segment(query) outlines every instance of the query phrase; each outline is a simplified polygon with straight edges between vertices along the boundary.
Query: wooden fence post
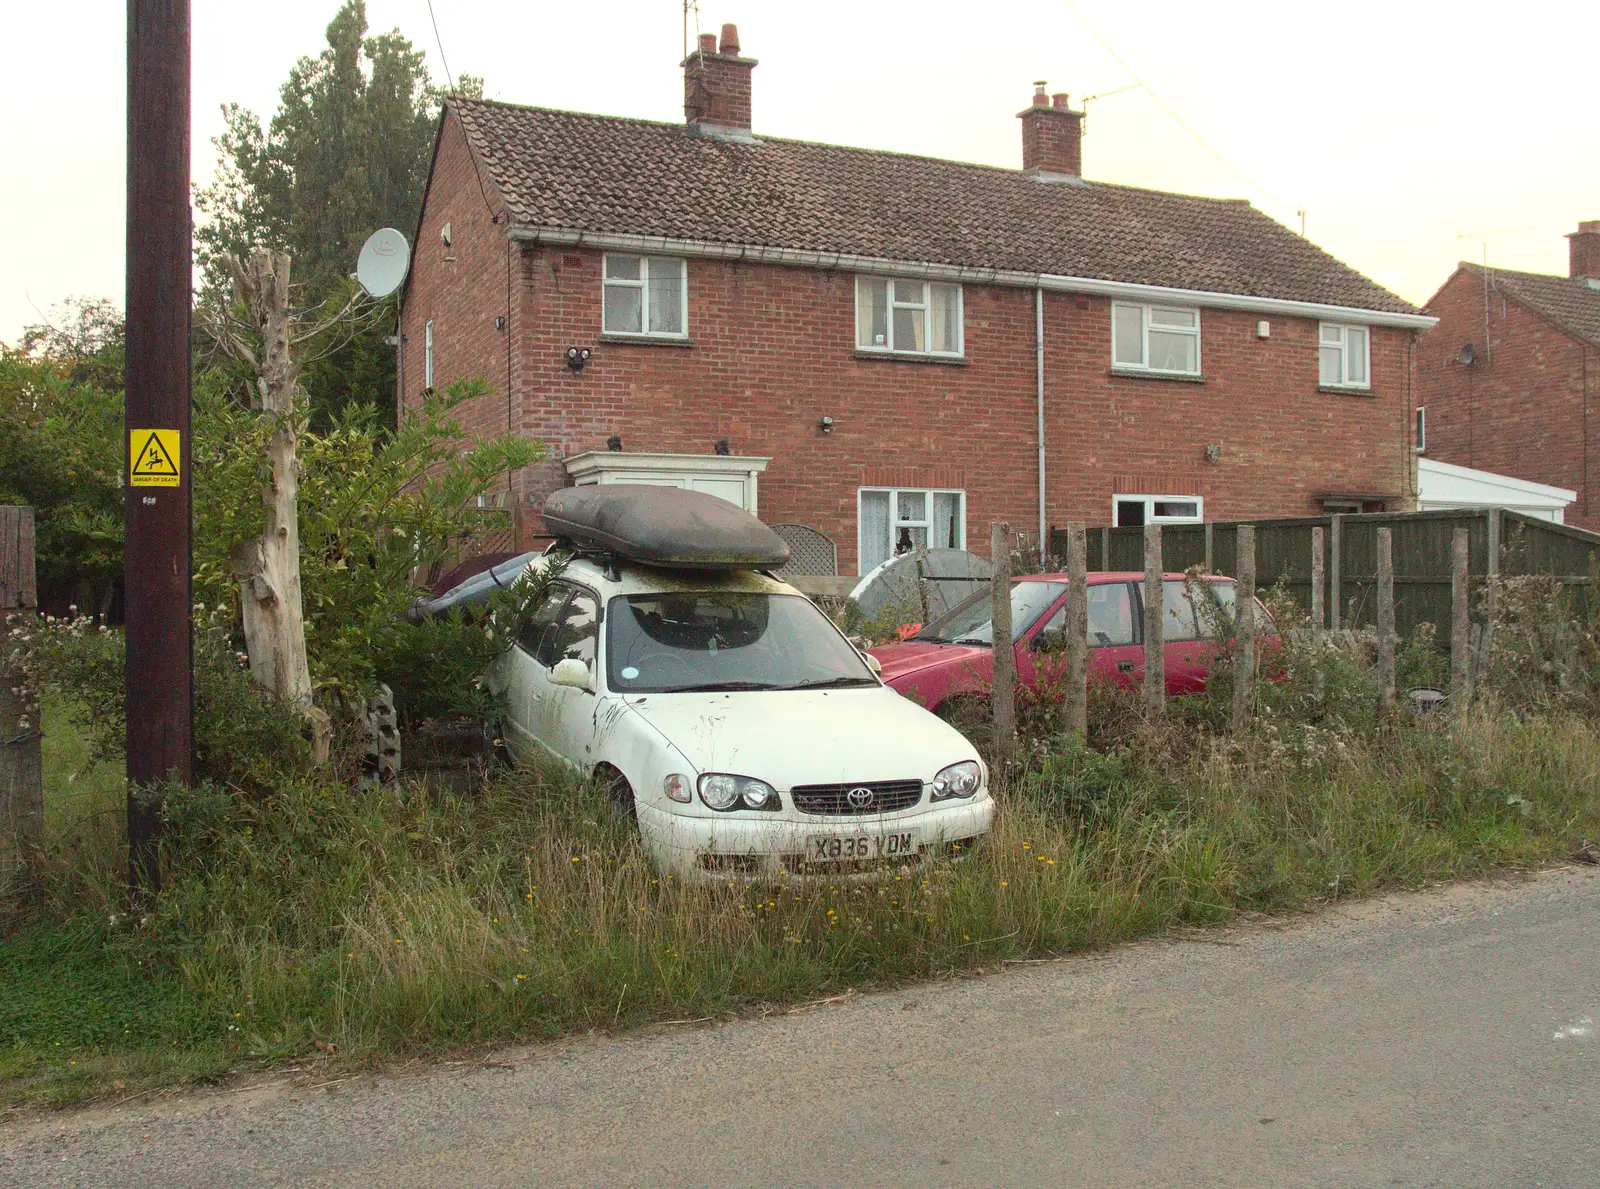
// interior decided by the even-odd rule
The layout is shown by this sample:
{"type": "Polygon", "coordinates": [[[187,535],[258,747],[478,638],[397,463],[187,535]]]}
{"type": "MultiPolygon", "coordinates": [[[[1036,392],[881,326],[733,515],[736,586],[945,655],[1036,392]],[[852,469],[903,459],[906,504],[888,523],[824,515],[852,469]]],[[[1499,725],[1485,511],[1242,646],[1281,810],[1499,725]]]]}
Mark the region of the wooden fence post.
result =
{"type": "Polygon", "coordinates": [[[1253,713],[1255,676],[1255,549],[1254,526],[1238,525],[1236,532],[1237,552],[1235,614],[1235,663],[1233,701],[1233,728],[1240,731],[1248,724],[1253,713]]]}
{"type": "Polygon", "coordinates": [[[42,766],[40,716],[32,680],[22,669],[24,645],[12,639],[12,632],[35,616],[37,603],[35,581],[34,510],[25,506],[0,506],[0,616],[4,617],[5,636],[0,639],[0,751],[0,887],[27,859],[28,853],[43,842],[42,766]]]}
{"type": "Polygon", "coordinates": [[[1109,541],[1110,527],[1103,527],[1101,530],[1101,569],[1105,571],[1110,569],[1109,558],[1109,541]]]}
{"type": "Polygon", "coordinates": [[[1083,741],[1087,742],[1087,640],[1086,529],[1082,523],[1070,523],[1067,527],[1067,567],[1069,586],[1066,620],[1066,729],[1083,741]]]}
{"type": "Polygon", "coordinates": [[[1324,588],[1325,578],[1324,531],[1319,525],[1311,529],[1311,577],[1310,610],[1313,646],[1320,649],[1324,642],[1324,588]]]}
{"type": "Polygon", "coordinates": [[[1328,621],[1330,629],[1336,632],[1342,627],[1342,536],[1343,516],[1335,513],[1331,518],[1330,533],[1329,578],[1329,616],[1328,621]]]}
{"type": "Polygon", "coordinates": [[[993,567],[991,587],[992,641],[992,694],[994,746],[999,757],[1010,758],[1015,743],[1015,685],[1016,677],[1010,595],[1011,559],[1010,525],[1005,522],[991,522],[991,560],[993,567]]]}
{"type": "Polygon", "coordinates": [[[1471,642],[1470,637],[1469,569],[1469,529],[1461,524],[1453,529],[1451,554],[1451,605],[1450,680],[1449,695],[1452,708],[1458,713],[1464,712],[1469,695],[1471,642]]]}
{"type": "Polygon", "coordinates": [[[1486,658],[1492,642],[1493,632],[1497,623],[1499,584],[1502,570],[1503,532],[1503,517],[1501,508],[1490,508],[1487,514],[1487,549],[1486,572],[1485,615],[1481,645],[1486,658]]]}
{"type": "Polygon", "coordinates": [[[1377,528],[1377,581],[1378,663],[1382,702],[1385,709],[1393,709],[1396,699],[1394,581],[1392,551],[1392,529],[1386,526],[1377,528]]]}
{"type": "Polygon", "coordinates": [[[1165,708],[1164,635],[1164,587],[1162,561],[1162,537],[1160,524],[1147,524],[1144,528],[1145,574],[1144,585],[1144,661],[1143,684],[1146,715],[1153,721],[1163,717],[1165,708]]]}

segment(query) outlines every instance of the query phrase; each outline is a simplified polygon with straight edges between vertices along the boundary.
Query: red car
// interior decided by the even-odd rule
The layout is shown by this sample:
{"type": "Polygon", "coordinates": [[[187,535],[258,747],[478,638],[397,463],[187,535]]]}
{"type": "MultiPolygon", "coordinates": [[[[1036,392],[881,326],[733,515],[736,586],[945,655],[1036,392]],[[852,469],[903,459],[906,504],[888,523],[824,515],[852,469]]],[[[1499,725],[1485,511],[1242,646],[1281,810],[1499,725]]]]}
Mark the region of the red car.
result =
{"type": "MultiPolygon", "coordinates": [[[[934,712],[949,711],[958,698],[987,695],[992,673],[992,633],[990,592],[979,591],[902,642],[869,649],[881,665],[884,682],[934,712]]],[[[1143,676],[1142,572],[1092,572],[1088,574],[1089,680],[1103,680],[1126,686],[1139,686],[1143,676]]],[[[1018,683],[1031,688],[1040,677],[1065,664],[1060,638],[1066,621],[1067,575],[1057,573],[1014,578],[1011,603],[1018,683]]],[[[1211,646],[1204,614],[1197,616],[1181,574],[1165,574],[1165,685],[1170,696],[1203,690],[1207,673],[1205,662],[1211,646]]],[[[1232,578],[1207,578],[1230,617],[1235,598],[1232,578]]],[[[1266,610],[1257,599],[1258,637],[1275,637],[1275,629],[1266,610]]]]}

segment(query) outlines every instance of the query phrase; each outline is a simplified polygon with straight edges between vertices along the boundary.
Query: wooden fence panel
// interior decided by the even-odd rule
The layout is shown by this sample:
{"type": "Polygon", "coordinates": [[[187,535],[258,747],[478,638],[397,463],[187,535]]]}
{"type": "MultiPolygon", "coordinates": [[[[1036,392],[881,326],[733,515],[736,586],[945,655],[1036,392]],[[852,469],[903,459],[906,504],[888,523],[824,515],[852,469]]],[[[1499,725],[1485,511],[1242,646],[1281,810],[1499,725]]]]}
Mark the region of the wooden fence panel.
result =
{"type": "MultiPolygon", "coordinates": [[[[1451,544],[1456,527],[1468,528],[1471,621],[1482,620],[1481,596],[1489,569],[1490,512],[1480,509],[1343,516],[1338,565],[1341,582],[1341,627],[1375,627],[1377,616],[1377,528],[1392,530],[1396,631],[1407,638],[1423,623],[1434,624],[1441,644],[1448,644],[1451,632],[1451,544]]],[[[1505,510],[1503,517],[1504,574],[1549,574],[1560,578],[1580,614],[1600,598],[1600,535],[1505,510]]],[[[1254,521],[1258,590],[1281,584],[1303,609],[1310,607],[1312,528],[1322,527],[1325,544],[1324,571],[1331,579],[1334,569],[1331,516],[1254,521]]],[[[1163,526],[1163,565],[1169,572],[1204,563],[1206,528],[1211,532],[1212,572],[1227,575],[1237,570],[1237,522],[1212,522],[1208,525],[1163,526]]],[[[1089,561],[1095,568],[1138,572],[1143,570],[1143,529],[1111,528],[1089,531],[1089,561]]],[[[1065,533],[1056,529],[1054,551],[1065,553],[1065,533]]]]}

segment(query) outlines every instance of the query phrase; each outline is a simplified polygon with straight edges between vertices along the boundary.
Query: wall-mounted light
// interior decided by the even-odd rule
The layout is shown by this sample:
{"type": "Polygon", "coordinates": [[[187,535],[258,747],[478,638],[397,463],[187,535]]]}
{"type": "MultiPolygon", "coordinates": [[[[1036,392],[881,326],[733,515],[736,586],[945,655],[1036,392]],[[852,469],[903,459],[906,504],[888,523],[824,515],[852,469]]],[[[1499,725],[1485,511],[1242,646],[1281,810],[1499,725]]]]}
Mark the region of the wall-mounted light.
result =
{"type": "Polygon", "coordinates": [[[730,440],[727,438],[719,439],[714,442],[714,453],[718,456],[730,456],[730,440]]]}
{"type": "Polygon", "coordinates": [[[503,331],[506,326],[506,317],[502,315],[495,317],[494,322],[495,329],[498,331],[503,331]]]}
{"type": "Polygon", "coordinates": [[[565,358],[567,366],[575,372],[581,372],[591,356],[591,350],[586,347],[571,346],[566,349],[565,358]]]}
{"type": "Polygon", "coordinates": [[[1205,446],[1205,458],[1207,463],[1215,465],[1220,463],[1223,447],[1221,443],[1214,443],[1205,446]]]}
{"type": "Polygon", "coordinates": [[[606,441],[606,447],[609,452],[621,452],[623,445],[620,434],[611,434],[606,441]]]}
{"type": "Polygon", "coordinates": [[[820,419],[818,425],[820,432],[824,434],[831,434],[835,423],[833,418],[828,415],[823,415],[820,419]]]}
{"type": "Polygon", "coordinates": [[[1257,337],[1261,339],[1266,339],[1270,337],[1271,329],[1270,321],[1266,320],[1258,320],[1256,330],[1257,337]]]}
{"type": "Polygon", "coordinates": [[[453,239],[452,224],[448,222],[442,226],[440,234],[441,243],[447,248],[452,245],[453,239]]]}

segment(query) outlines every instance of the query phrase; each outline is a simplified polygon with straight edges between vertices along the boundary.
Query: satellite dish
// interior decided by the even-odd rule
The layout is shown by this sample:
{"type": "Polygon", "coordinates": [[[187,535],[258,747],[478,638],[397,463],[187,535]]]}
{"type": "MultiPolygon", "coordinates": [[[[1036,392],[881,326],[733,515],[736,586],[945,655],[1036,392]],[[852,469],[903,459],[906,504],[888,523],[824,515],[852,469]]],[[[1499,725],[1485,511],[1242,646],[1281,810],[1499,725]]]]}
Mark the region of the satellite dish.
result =
{"type": "Polygon", "coordinates": [[[410,251],[405,237],[394,228],[382,228],[368,238],[360,251],[356,276],[363,288],[371,297],[382,298],[394,292],[405,278],[409,265],[410,251]]]}
{"type": "Polygon", "coordinates": [[[992,567],[988,560],[957,549],[917,550],[888,559],[862,578],[851,594],[869,619],[890,611],[903,618],[903,622],[927,622],[939,616],[978,590],[987,589],[992,567]]]}

